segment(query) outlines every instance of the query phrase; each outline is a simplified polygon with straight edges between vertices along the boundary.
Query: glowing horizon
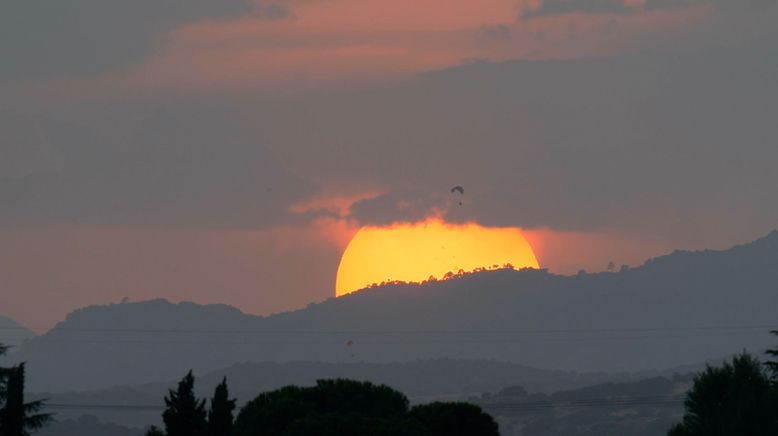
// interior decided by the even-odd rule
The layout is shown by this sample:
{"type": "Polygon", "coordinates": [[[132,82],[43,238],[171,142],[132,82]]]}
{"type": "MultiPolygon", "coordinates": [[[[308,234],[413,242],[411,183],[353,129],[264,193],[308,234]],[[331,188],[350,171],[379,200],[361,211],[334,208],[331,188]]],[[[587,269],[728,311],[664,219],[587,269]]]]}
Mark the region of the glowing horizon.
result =
{"type": "Polygon", "coordinates": [[[399,224],[383,227],[364,227],[355,234],[344,251],[338,269],[335,288],[337,297],[380,283],[396,281],[412,283],[419,283],[432,279],[445,279],[448,273],[471,272],[483,269],[494,269],[509,266],[515,269],[540,267],[532,248],[519,229],[504,227],[484,227],[474,223],[460,224],[450,224],[438,219],[430,219],[423,222],[411,224],[399,224]]]}

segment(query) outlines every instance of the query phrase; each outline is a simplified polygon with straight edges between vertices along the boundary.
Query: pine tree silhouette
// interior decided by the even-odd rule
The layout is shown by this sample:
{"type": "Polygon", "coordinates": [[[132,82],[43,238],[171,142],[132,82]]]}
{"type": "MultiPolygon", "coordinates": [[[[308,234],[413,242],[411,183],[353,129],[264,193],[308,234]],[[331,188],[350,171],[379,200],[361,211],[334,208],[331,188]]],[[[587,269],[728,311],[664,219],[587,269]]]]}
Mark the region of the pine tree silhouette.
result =
{"type": "Polygon", "coordinates": [[[236,399],[229,399],[229,392],[225,376],[221,383],[216,387],[213,398],[211,400],[211,408],[208,415],[208,436],[231,436],[233,429],[233,420],[234,422],[233,412],[236,407],[236,399]]]}
{"type": "Polygon", "coordinates": [[[25,364],[23,363],[4,371],[5,385],[4,389],[5,397],[5,403],[0,411],[0,436],[28,436],[33,431],[40,429],[52,420],[51,415],[37,412],[45,406],[43,401],[24,402],[25,368],[25,364]]]}
{"type": "Polygon", "coordinates": [[[193,391],[195,379],[190,370],[186,376],[180,381],[176,390],[169,390],[169,394],[165,399],[166,409],[163,413],[163,419],[165,426],[167,436],[205,436],[207,430],[207,426],[205,404],[205,400],[198,400],[195,396],[193,391]]]}

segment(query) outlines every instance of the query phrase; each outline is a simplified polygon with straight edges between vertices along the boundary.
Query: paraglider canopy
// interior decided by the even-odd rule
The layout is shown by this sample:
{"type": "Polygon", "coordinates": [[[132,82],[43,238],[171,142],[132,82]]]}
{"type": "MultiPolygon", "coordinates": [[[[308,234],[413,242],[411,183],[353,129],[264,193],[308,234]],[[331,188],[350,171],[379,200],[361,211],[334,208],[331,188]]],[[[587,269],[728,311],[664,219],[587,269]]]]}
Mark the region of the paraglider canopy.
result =
{"type": "MultiPolygon", "coordinates": [[[[462,186],[458,185],[451,188],[450,193],[454,194],[458,193],[460,197],[461,196],[464,195],[464,189],[462,186]]],[[[459,205],[460,206],[464,205],[463,204],[461,200],[461,199],[457,201],[459,205]]]]}

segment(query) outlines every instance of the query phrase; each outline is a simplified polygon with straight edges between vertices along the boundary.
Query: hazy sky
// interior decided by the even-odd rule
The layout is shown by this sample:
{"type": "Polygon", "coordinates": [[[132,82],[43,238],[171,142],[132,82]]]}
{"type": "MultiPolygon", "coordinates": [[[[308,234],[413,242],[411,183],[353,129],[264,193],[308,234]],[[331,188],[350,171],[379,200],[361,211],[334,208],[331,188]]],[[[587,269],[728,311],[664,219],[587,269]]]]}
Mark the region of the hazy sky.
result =
{"type": "Polygon", "coordinates": [[[332,295],[339,254],[359,225],[421,219],[438,210],[450,221],[525,228],[542,265],[561,273],[604,269],[609,262],[634,264],[676,248],[719,248],[756,238],[778,226],[778,6],[775,0],[283,0],[275,2],[244,0],[70,0],[64,3],[8,0],[0,18],[0,312],[32,327],[47,327],[81,305],[153,298],[234,304],[247,312],[264,314],[301,307],[332,295]],[[448,210],[450,187],[466,186],[466,206],[448,210]]]}

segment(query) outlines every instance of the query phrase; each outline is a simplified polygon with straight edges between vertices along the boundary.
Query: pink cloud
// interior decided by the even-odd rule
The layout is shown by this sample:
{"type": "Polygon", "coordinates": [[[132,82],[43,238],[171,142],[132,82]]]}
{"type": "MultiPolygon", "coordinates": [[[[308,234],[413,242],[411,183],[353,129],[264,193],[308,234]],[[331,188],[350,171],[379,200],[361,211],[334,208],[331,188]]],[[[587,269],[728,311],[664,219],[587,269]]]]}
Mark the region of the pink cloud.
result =
{"type": "Polygon", "coordinates": [[[709,7],[672,8],[629,14],[571,14],[522,20],[522,12],[537,7],[537,2],[526,0],[452,0],[444,4],[430,0],[318,0],[290,3],[288,17],[269,21],[260,15],[231,20],[196,23],[179,28],[170,34],[166,46],[137,69],[111,80],[142,87],[213,87],[222,88],[299,86],[308,84],[370,82],[408,78],[419,72],[450,67],[475,59],[493,60],[567,58],[610,54],[623,50],[624,45],[683,28],[710,15],[709,7]]]}

